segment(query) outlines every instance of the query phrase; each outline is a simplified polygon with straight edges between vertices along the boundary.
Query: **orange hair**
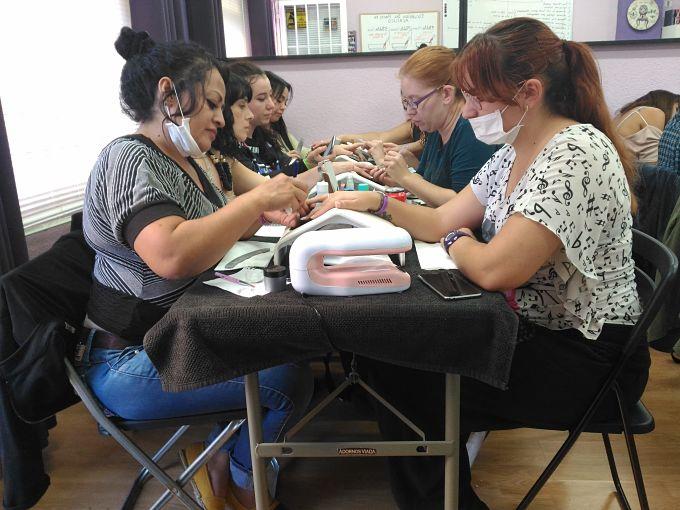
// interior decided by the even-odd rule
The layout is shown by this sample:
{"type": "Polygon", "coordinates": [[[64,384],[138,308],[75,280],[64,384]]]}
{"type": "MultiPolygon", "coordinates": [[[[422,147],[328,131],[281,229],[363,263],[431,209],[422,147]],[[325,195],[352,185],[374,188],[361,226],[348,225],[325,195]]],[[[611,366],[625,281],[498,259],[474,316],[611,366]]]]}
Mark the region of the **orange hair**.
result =
{"type": "Polygon", "coordinates": [[[454,85],[453,74],[453,67],[455,60],[455,52],[451,49],[441,46],[428,46],[417,50],[403,63],[399,71],[399,78],[406,76],[416,79],[430,86],[435,87],[443,85],[454,85]]]}

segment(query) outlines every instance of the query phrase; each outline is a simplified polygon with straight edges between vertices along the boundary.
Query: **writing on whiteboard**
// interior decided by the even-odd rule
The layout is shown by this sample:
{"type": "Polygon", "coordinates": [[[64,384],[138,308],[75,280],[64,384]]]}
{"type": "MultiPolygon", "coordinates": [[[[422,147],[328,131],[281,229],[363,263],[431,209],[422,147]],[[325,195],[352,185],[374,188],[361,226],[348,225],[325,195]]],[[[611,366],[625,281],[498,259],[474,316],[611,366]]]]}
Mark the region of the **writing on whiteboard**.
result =
{"type": "Polygon", "coordinates": [[[553,30],[557,36],[563,39],[571,39],[573,22],[573,0],[468,0],[467,40],[469,41],[475,35],[486,30],[497,22],[514,17],[530,17],[541,20],[553,30]]]}
{"type": "Polygon", "coordinates": [[[432,45],[438,44],[439,38],[439,12],[414,12],[406,13],[360,14],[361,32],[361,51],[393,51],[413,49],[418,48],[421,44],[432,45]]]}

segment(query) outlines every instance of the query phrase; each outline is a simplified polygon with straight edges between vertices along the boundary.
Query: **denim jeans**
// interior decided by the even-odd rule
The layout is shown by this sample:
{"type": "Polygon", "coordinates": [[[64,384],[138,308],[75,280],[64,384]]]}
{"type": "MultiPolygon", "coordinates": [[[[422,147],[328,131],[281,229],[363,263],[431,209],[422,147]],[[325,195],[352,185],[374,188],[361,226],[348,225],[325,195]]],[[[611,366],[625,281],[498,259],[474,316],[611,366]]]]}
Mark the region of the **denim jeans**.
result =
{"type": "MultiPolygon", "coordinates": [[[[224,411],[245,408],[245,384],[242,377],[194,390],[173,393],[162,391],[159,375],[142,346],[135,346],[120,350],[90,348],[91,335],[80,368],[81,374],[103,406],[112,414],[127,419],[156,419],[224,411]]],[[[263,413],[263,441],[268,442],[276,441],[284,430],[294,424],[305,412],[313,393],[313,376],[307,363],[281,365],[259,372],[260,396],[263,413]]],[[[231,476],[235,484],[246,489],[252,489],[253,485],[248,429],[246,424],[223,446],[223,450],[229,453],[231,476]]],[[[211,439],[217,436],[224,424],[219,424],[211,434],[211,439]]]]}

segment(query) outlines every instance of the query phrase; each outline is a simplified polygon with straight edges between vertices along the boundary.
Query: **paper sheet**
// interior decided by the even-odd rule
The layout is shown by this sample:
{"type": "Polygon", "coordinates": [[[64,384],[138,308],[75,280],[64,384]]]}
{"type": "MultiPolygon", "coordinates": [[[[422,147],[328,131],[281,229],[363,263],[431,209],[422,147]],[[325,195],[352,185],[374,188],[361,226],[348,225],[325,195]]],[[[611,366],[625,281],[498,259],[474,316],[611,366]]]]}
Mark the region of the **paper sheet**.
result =
{"type": "Polygon", "coordinates": [[[258,254],[246,259],[228,269],[235,269],[247,267],[258,267],[263,268],[267,266],[272,258],[274,243],[258,241],[237,241],[217,265],[215,269],[218,271],[226,270],[226,266],[232,260],[247,253],[263,248],[269,248],[268,252],[258,254]]]}
{"type": "Polygon", "coordinates": [[[454,262],[446,252],[440,243],[427,243],[416,240],[414,242],[419,261],[421,268],[425,270],[444,269],[458,269],[454,262]]]}
{"type": "Polygon", "coordinates": [[[253,235],[261,237],[267,237],[278,238],[282,237],[285,231],[286,227],[284,225],[273,224],[269,225],[264,225],[253,235]]]}

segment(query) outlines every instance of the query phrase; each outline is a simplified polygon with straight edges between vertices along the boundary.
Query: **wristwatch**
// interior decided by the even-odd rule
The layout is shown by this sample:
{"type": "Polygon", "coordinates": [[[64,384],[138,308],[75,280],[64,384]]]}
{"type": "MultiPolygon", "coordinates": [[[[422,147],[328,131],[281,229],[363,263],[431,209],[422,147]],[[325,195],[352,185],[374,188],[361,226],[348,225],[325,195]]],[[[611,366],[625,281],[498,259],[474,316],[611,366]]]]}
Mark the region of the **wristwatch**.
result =
{"type": "Polygon", "coordinates": [[[443,244],[447,254],[452,244],[462,237],[472,237],[467,233],[459,230],[455,230],[448,233],[444,238],[443,244]]]}

